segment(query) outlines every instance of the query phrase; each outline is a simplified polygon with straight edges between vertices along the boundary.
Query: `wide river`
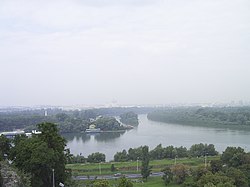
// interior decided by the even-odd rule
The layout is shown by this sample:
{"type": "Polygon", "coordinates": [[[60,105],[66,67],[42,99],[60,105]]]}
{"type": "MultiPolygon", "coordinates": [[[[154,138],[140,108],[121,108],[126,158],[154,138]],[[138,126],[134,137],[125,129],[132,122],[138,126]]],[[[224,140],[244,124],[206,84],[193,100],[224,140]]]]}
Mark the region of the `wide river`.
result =
{"type": "Polygon", "coordinates": [[[250,130],[245,130],[231,129],[224,127],[217,128],[209,127],[203,127],[183,125],[163,123],[151,121],[147,119],[147,114],[143,115],[139,115],[139,125],[138,127],[123,133],[103,133],[92,135],[87,134],[83,133],[79,134],[74,133],[70,134],[65,134],[64,137],[68,140],[67,147],[70,148],[71,153],[75,155],[80,154],[84,155],[85,157],[92,153],[96,152],[100,152],[106,154],[106,160],[109,161],[113,159],[113,155],[118,151],[126,150],[144,145],[148,145],[152,149],[159,144],[166,146],[172,145],[175,146],[184,146],[188,148],[194,144],[201,143],[214,144],[217,150],[221,152],[228,146],[239,146],[243,148],[248,151],[250,150],[250,130]]]}

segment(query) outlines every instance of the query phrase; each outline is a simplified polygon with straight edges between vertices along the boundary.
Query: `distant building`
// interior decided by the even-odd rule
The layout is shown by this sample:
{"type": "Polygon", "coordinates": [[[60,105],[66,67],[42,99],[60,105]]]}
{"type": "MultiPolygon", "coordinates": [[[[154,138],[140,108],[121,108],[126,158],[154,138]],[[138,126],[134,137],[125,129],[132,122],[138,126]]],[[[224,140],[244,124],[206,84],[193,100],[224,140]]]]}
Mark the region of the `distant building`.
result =
{"type": "Polygon", "coordinates": [[[93,124],[89,126],[89,129],[85,129],[87,130],[84,132],[89,133],[97,133],[101,132],[101,129],[99,128],[95,128],[97,127],[93,124]]]}

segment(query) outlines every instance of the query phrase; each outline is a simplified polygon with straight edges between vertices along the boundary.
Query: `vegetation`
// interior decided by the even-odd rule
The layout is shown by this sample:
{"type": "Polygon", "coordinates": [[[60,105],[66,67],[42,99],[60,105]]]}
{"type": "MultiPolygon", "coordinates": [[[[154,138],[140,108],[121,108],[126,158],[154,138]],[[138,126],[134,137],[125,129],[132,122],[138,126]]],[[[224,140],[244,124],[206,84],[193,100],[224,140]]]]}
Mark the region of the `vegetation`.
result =
{"type": "MultiPolygon", "coordinates": [[[[193,144],[189,150],[183,146],[179,147],[170,146],[164,147],[160,144],[156,146],[153,150],[149,151],[149,157],[151,160],[170,159],[178,158],[193,157],[200,157],[205,155],[209,156],[213,156],[218,155],[218,153],[215,149],[214,145],[212,144],[208,144],[210,145],[200,143],[200,144],[193,144]]],[[[128,151],[124,150],[121,152],[117,152],[114,156],[114,161],[119,162],[123,162],[132,160],[135,161],[142,158],[143,154],[142,149],[144,147],[140,147],[136,148],[130,148],[128,151]]]]}
{"type": "Polygon", "coordinates": [[[131,112],[124,113],[120,115],[120,121],[125,124],[128,125],[135,125],[135,126],[139,124],[138,117],[139,116],[135,113],[130,111],[131,112]]]}
{"type": "Polygon", "coordinates": [[[98,119],[91,123],[93,124],[97,127],[95,128],[99,128],[103,131],[110,131],[125,130],[126,128],[122,126],[121,125],[114,117],[99,117],[98,119]]]}
{"type": "Polygon", "coordinates": [[[156,121],[171,123],[183,124],[198,125],[227,125],[246,126],[250,126],[250,107],[177,107],[175,108],[166,108],[162,110],[158,110],[150,113],[148,115],[148,119],[156,121]]]}
{"type": "Polygon", "coordinates": [[[96,163],[105,162],[105,154],[97,152],[98,153],[93,153],[88,156],[87,161],[90,163],[96,163]]]}
{"type": "Polygon", "coordinates": [[[65,171],[65,166],[67,158],[67,153],[65,150],[66,140],[58,134],[58,130],[55,124],[48,123],[38,124],[38,128],[42,133],[38,135],[33,135],[30,139],[24,136],[20,137],[17,137],[14,141],[15,146],[10,150],[10,154],[9,159],[12,160],[14,166],[24,173],[31,173],[31,186],[52,186],[52,174],[54,169],[55,179],[55,183],[63,182],[67,179],[67,175],[65,171]]]}
{"type": "MultiPolygon", "coordinates": [[[[89,126],[91,124],[91,120],[95,119],[99,116],[118,116],[124,113],[131,111],[135,112],[139,114],[143,113],[147,113],[153,110],[153,108],[148,108],[128,107],[122,108],[124,107],[116,107],[112,108],[105,108],[82,110],[72,110],[68,111],[60,109],[45,109],[33,110],[4,109],[0,109],[0,132],[5,131],[12,131],[16,129],[22,129],[31,130],[36,128],[36,124],[47,122],[54,123],[58,125],[59,131],[63,133],[74,132],[82,132],[86,130],[89,126]],[[47,113],[47,116],[44,114],[47,113]]],[[[111,127],[107,130],[113,130],[111,127]]]]}
{"type": "Polygon", "coordinates": [[[220,160],[216,160],[212,161],[208,167],[204,166],[200,166],[195,168],[191,168],[186,166],[182,164],[175,165],[170,168],[168,167],[163,170],[164,174],[163,179],[166,185],[173,181],[178,184],[183,184],[184,186],[199,187],[209,186],[234,187],[232,186],[241,187],[246,187],[250,185],[250,178],[249,174],[250,170],[250,153],[246,153],[242,148],[228,147],[223,153],[220,160]]]}
{"type": "Polygon", "coordinates": [[[10,152],[11,146],[11,141],[3,135],[1,135],[0,138],[0,161],[3,160],[3,159],[8,157],[10,152]]]}
{"type": "Polygon", "coordinates": [[[147,180],[147,179],[149,176],[151,171],[151,167],[149,165],[149,159],[150,161],[149,154],[149,150],[148,146],[143,146],[142,149],[142,159],[141,170],[141,174],[143,178],[147,180]]]}
{"type": "MultiPolygon", "coordinates": [[[[168,166],[172,166],[176,163],[179,164],[183,164],[187,165],[191,167],[196,167],[200,165],[204,165],[204,157],[200,157],[200,158],[177,158],[175,163],[175,159],[152,160],[150,160],[151,171],[154,172],[159,172],[168,166]]],[[[120,173],[124,174],[129,173],[137,173],[137,161],[129,161],[127,162],[109,162],[101,163],[101,167],[102,174],[111,174],[120,173]],[[111,171],[111,165],[114,164],[115,166],[115,171],[111,171]]],[[[83,175],[99,175],[99,167],[100,165],[97,163],[79,163],[77,164],[68,164],[67,163],[66,168],[72,171],[72,175],[74,176],[83,175]]],[[[207,157],[208,162],[212,161],[213,160],[218,160],[219,158],[218,156],[215,156],[211,157],[207,157]]],[[[141,160],[139,160],[138,163],[139,171],[141,167],[141,160]]]]}

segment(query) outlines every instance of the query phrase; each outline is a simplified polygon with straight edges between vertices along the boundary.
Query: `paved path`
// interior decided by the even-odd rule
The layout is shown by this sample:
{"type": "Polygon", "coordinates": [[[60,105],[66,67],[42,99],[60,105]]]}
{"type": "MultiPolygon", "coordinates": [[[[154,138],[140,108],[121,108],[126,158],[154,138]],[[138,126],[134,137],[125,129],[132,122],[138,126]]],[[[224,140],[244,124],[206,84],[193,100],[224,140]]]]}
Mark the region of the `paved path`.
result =
{"type": "MultiPolygon", "coordinates": [[[[96,176],[78,176],[74,178],[77,180],[87,180],[91,179],[89,180],[100,179],[117,179],[121,177],[122,176],[106,175],[100,175],[96,176]]],[[[142,175],[140,174],[124,174],[126,175],[122,175],[125,176],[126,178],[133,179],[138,178],[142,178],[142,175]]],[[[150,176],[154,177],[163,176],[164,173],[162,172],[157,172],[155,173],[151,173],[150,176]]]]}

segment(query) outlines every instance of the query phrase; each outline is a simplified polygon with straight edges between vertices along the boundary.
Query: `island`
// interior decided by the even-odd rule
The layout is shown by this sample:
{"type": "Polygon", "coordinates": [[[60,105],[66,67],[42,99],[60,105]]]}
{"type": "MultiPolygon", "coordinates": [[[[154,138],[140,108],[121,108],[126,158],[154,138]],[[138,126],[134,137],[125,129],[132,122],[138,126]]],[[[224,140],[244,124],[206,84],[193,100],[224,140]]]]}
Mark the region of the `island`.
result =
{"type": "Polygon", "coordinates": [[[123,124],[128,125],[137,126],[139,124],[138,115],[135,113],[131,111],[129,112],[127,112],[120,115],[120,120],[123,124]]]}

